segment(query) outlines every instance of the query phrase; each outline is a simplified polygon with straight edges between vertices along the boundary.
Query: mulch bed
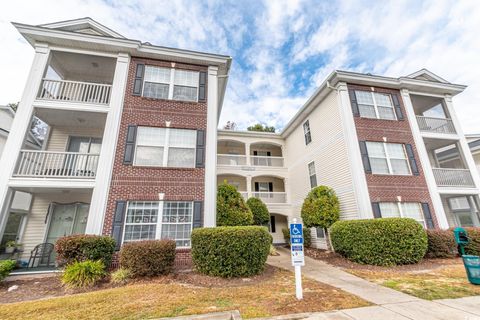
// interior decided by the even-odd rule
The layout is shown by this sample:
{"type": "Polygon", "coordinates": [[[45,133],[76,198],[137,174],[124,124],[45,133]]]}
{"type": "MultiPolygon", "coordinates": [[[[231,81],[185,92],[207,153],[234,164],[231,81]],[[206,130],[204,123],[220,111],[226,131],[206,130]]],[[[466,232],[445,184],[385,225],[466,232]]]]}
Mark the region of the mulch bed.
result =
{"type": "Polygon", "coordinates": [[[395,266],[391,267],[387,267],[367,265],[356,263],[349,260],[336,253],[320,249],[312,248],[305,248],[305,254],[311,258],[323,261],[331,265],[345,269],[367,270],[372,271],[385,271],[414,272],[426,272],[448,265],[462,264],[462,260],[460,258],[448,259],[424,259],[417,264],[395,266]]]}

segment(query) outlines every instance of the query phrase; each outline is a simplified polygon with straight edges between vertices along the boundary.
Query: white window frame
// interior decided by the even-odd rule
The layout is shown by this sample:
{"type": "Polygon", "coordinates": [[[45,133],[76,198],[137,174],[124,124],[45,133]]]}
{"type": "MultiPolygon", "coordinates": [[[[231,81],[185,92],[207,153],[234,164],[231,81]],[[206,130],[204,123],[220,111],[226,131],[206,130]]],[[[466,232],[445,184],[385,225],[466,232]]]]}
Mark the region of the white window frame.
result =
{"type": "Polygon", "coordinates": [[[379,175],[391,175],[408,176],[412,175],[412,172],[409,159],[407,153],[406,154],[405,144],[401,143],[377,142],[379,141],[367,141],[366,146],[370,163],[371,163],[370,159],[386,159],[387,163],[388,171],[390,172],[386,173],[377,173],[373,172],[373,166],[372,169],[372,174],[379,175]],[[408,169],[408,173],[406,174],[393,173],[392,165],[391,163],[391,159],[398,160],[405,160],[407,164],[408,169]],[[376,156],[372,157],[368,151],[368,143],[377,143],[382,144],[384,152],[385,152],[385,158],[381,158],[376,156]],[[389,144],[396,144],[401,145],[405,156],[405,158],[391,158],[389,154],[387,146],[389,144]]]}
{"type": "Polygon", "coordinates": [[[306,120],[302,125],[304,133],[304,141],[306,145],[310,144],[312,141],[311,133],[311,129],[309,124],[309,120],[306,120]],[[307,134],[309,138],[308,140],[310,140],[307,143],[307,134]]]}
{"type": "MultiPolygon", "coordinates": [[[[168,84],[169,88],[168,92],[168,96],[167,100],[181,101],[186,102],[198,102],[199,85],[198,81],[195,88],[197,89],[197,93],[195,99],[196,100],[187,100],[173,99],[174,88],[175,84],[175,72],[177,69],[164,67],[151,65],[145,65],[145,68],[149,67],[154,68],[158,68],[169,69],[170,71],[170,78],[169,83],[159,82],[157,83],[168,84]]],[[[150,81],[146,81],[145,76],[144,76],[142,82],[143,80],[142,87],[142,97],[144,97],[144,94],[145,82],[152,82],[150,81]]],[[[199,78],[199,76],[200,72],[191,70],[182,69],[178,69],[182,71],[191,72],[197,73],[199,78]]],[[[150,98],[152,99],[156,99],[160,100],[163,98],[150,98]]]]}
{"type": "Polygon", "coordinates": [[[318,180],[317,182],[316,172],[315,161],[312,161],[307,164],[307,168],[309,176],[310,188],[312,189],[317,186],[318,186],[318,180]],[[315,180],[316,184],[315,186],[312,186],[312,177],[315,176],[315,180]],[[311,164],[313,168],[313,175],[310,171],[310,168],[311,164]]]}
{"type": "MultiPolygon", "coordinates": [[[[391,202],[385,201],[383,202],[379,202],[379,204],[384,203],[391,203],[396,204],[397,208],[398,208],[399,212],[401,218],[410,218],[412,217],[405,216],[404,211],[402,204],[410,203],[414,203],[418,205],[420,209],[421,213],[422,220],[414,220],[420,223],[425,229],[426,227],[426,223],[424,214],[423,209],[421,203],[417,202],[391,202]]],[[[380,208],[380,213],[382,214],[381,210],[380,208]]]]}
{"type": "MultiPolygon", "coordinates": [[[[395,106],[394,106],[391,94],[373,91],[357,90],[355,90],[355,96],[357,92],[364,92],[369,93],[372,95],[373,105],[376,117],[374,118],[363,116],[360,113],[360,109],[359,111],[360,117],[372,119],[388,120],[393,121],[397,121],[398,119],[396,113],[395,106]],[[395,119],[380,118],[378,108],[378,104],[375,97],[375,93],[384,95],[388,96],[389,99],[391,103],[391,107],[393,112],[394,118],[395,119]]],[[[356,96],[357,102],[358,105],[358,100],[357,96],[356,96]]],[[[382,107],[388,107],[386,106],[379,106],[382,107]]]]}
{"type": "Polygon", "coordinates": [[[181,168],[196,168],[196,144],[197,134],[196,130],[192,129],[177,128],[163,127],[157,127],[139,126],[137,129],[137,135],[135,145],[134,157],[133,162],[133,166],[150,167],[160,167],[181,168]],[[138,128],[142,128],[140,127],[162,129],[166,130],[165,133],[165,144],[163,147],[163,154],[162,165],[158,165],[156,164],[152,165],[144,164],[136,164],[137,152],[137,146],[146,147],[153,147],[151,148],[159,147],[148,145],[138,144],[138,132],[139,132],[138,128]],[[195,131],[195,141],[194,154],[192,166],[184,167],[178,167],[168,166],[168,158],[170,147],[170,133],[172,129],[183,130],[188,130],[195,131]]]}
{"type": "MultiPolygon", "coordinates": [[[[190,223],[191,227],[191,231],[193,231],[193,223],[194,205],[193,201],[169,201],[165,200],[161,201],[139,200],[133,200],[131,201],[127,201],[126,209],[123,224],[122,240],[121,242],[122,244],[127,243],[148,240],[150,239],[145,239],[133,240],[125,242],[125,238],[126,228],[127,225],[152,225],[156,223],[127,223],[128,210],[131,202],[149,202],[158,204],[158,213],[156,225],[155,235],[155,239],[150,240],[162,240],[162,228],[163,224],[173,225],[178,223],[173,223],[169,222],[165,223],[163,222],[163,218],[164,202],[180,202],[191,203],[191,210],[192,217],[190,223]]],[[[191,246],[177,246],[177,248],[190,248],[191,246]]],[[[175,241],[178,239],[170,239],[175,241]]],[[[179,223],[182,224],[188,224],[186,223],[179,223]]],[[[184,238],[179,240],[185,240],[184,238]]]]}

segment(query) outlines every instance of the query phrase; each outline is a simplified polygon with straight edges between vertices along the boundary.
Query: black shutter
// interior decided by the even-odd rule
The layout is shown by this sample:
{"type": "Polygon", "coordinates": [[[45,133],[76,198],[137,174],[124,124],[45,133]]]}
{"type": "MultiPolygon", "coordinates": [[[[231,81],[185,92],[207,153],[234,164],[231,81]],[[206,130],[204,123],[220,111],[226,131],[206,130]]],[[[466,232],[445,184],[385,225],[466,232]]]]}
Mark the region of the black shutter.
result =
{"type": "Polygon", "coordinates": [[[381,215],[381,211],[379,205],[379,203],[377,202],[372,202],[372,206],[374,218],[379,218],[383,217],[381,215]]]}
{"type": "Polygon", "coordinates": [[[365,141],[359,141],[360,150],[365,173],[372,173],[370,161],[368,155],[368,153],[365,141]]]}
{"type": "Polygon", "coordinates": [[[203,71],[199,73],[199,83],[198,100],[199,102],[203,102],[206,101],[206,83],[207,73],[203,71]]]}
{"type": "Polygon", "coordinates": [[[112,237],[116,242],[116,248],[117,252],[120,249],[121,245],[122,237],[123,233],[124,219],[126,208],[127,201],[116,201],[115,211],[114,216],[112,227],[111,235],[112,237]]]}
{"type": "Polygon", "coordinates": [[[417,176],[419,175],[419,171],[416,160],[414,155],[413,148],[411,144],[405,144],[405,146],[407,154],[410,164],[411,170],[412,170],[412,174],[417,176]]]}
{"type": "Polygon", "coordinates": [[[275,216],[271,215],[273,216],[270,216],[270,231],[271,233],[275,233],[276,231],[276,223],[275,216]]]}
{"type": "Polygon", "coordinates": [[[402,110],[399,102],[399,98],[397,94],[392,94],[392,99],[395,110],[396,115],[398,120],[404,120],[404,118],[402,110]]]}
{"type": "Polygon", "coordinates": [[[127,133],[126,140],[124,157],[123,164],[128,165],[134,164],[133,163],[133,162],[135,147],[136,136],[137,126],[135,125],[129,125],[127,129],[127,133]]]}
{"type": "Polygon", "coordinates": [[[273,192],[273,183],[271,182],[268,183],[269,188],[269,192],[273,192]]]}
{"type": "Polygon", "coordinates": [[[355,92],[355,91],[351,89],[347,91],[349,91],[349,95],[351,104],[352,112],[355,117],[359,117],[360,115],[358,106],[356,97],[355,92]]]}
{"type": "Polygon", "coordinates": [[[421,203],[426,225],[428,229],[433,229],[434,227],[433,220],[428,203],[421,203]]]}
{"type": "Polygon", "coordinates": [[[196,154],[196,168],[204,168],[205,166],[205,138],[206,140],[205,134],[205,130],[197,130],[196,154]]]}
{"type": "Polygon", "coordinates": [[[198,228],[203,227],[203,202],[201,201],[194,201],[193,214],[193,228],[198,228]]]}
{"type": "Polygon", "coordinates": [[[134,80],[133,95],[140,96],[142,93],[143,79],[144,75],[145,65],[143,64],[137,64],[136,69],[135,78],[134,80]]]}
{"type": "Polygon", "coordinates": [[[259,183],[257,182],[255,182],[254,185],[255,192],[259,192],[259,183]]]}

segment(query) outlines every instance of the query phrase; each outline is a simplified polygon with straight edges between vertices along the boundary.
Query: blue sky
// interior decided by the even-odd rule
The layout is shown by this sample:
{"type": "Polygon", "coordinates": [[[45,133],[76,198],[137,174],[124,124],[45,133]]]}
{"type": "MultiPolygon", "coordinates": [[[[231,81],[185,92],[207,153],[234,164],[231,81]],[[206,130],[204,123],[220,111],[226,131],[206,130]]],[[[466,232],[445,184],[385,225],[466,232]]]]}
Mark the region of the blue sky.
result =
{"type": "Polygon", "coordinates": [[[480,106],[480,36],[480,2],[473,0],[451,1],[446,0],[424,1],[273,1],[162,1],[154,0],[146,1],[56,0],[28,1],[17,0],[2,4],[0,15],[0,40],[4,49],[0,53],[0,68],[2,75],[0,82],[0,104],[19,101],[34,52],[9,23],[13,21],[31,24],[38,24],[89,16],[129,38],[150,42],[154,44],[231,55],[233,60],[220,126],[230,120],[235,121],[241,130],[257,121],[282,128],[330,72],[336,69],[342,69],[398,77],[425,68],[454,83],[467,84],[469,88],[453,100],[466,133],[479,132],[480,106]]]}

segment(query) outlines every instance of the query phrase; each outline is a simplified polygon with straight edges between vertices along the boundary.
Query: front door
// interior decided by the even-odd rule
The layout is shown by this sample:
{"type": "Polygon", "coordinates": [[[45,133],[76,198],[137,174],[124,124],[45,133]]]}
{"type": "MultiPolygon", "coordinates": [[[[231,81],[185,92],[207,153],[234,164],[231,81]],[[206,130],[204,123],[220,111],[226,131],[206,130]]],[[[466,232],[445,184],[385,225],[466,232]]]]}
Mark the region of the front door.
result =
{"type": "Polygon", "coordinates": [[[65,160],[65,166],[70,175],[91,176],[94,174],[100,152],[102,141],[100,138],[84,137],[70,137],[67,151],[78,154],[69,154],[65,160]]]}
{"type": "Polygon", "coordinates": [[[89,204],[80,203],[68,204],[60,204],[52,203],[51,215],[50,222],[46,238],[46,242],[54,244],[58,238],[65,236],[76,234],[84,234],[85,232],[86,225],[89,207],[89,204]]]}

